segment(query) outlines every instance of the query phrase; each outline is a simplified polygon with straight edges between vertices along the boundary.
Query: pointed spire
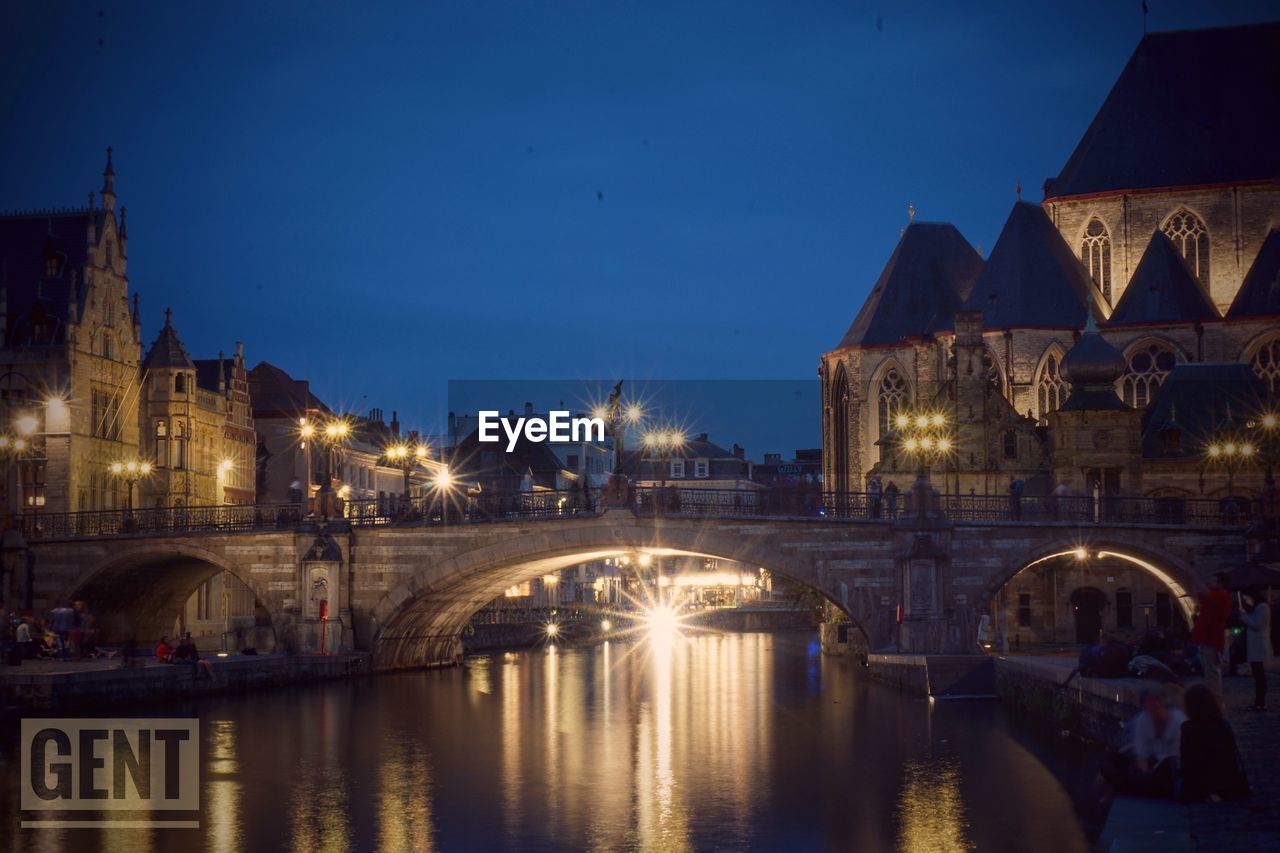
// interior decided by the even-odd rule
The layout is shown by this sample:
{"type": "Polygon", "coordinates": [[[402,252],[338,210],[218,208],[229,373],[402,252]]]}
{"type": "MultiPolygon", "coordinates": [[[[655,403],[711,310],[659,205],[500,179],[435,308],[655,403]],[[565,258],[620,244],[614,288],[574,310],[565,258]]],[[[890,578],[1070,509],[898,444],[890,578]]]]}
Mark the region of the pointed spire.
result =
{"type": "Polygon", "coordinates": [[[164,328],[172,328],[171,318],[172,314],[171,308],[166,307],[165,312],[165,319],[164,328]]]}
{"type": "Polygon", "coordinates": [[[110,211],[114,209],[115,197],[114,183],[115,175],[112,158],[112,149],[109,145],[106,150],[107,154],[107,159],[103,174],[104,182],[101,192],[102,192],[103,203],[104,209],[110,211]]]}
{"type": "Polygon", "coordinates": [[[1021,197],[1022,187],[1020,181],[1017,181],[1015,185],[1015,191],[1016,201],[1020,201],[1021,197]]]}
{"type": "Polygon", "coordinates": [[[908,215],[909,223],[914,221],[914,217],[916,212],[913,203],[909,202],[908,207],[908,215]]]}

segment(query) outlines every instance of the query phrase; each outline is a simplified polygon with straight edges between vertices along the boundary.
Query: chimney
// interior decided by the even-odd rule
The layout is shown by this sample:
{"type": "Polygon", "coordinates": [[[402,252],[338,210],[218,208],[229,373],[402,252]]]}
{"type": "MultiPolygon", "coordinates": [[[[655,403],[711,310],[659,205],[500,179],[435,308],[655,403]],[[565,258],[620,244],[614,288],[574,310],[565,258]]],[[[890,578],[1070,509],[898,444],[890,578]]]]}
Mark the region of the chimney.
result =
{"type": "Polygon", "coordinates": [[[533,416],[533,406],[532,402],[526,402],[524,406],[524,413],[526,417],[533,416]]]}
{"type": "Polygon", "coordinates": [[[235,345],[236,358],[242,365],[244,360],[244,345],[242,341],[237,341],[235,345]]]}
{"type": "Polygon", "coordinates": [[[732,447],[733,456],[740,460],[743,460],[745,456],[745,449],[735,442],[732,447]]]}
{"type": "Polygon", "coordinates": [[[393,409],[392,418],[390,424],[390,429],[393,435],[398,437],[400,432],[400,425],[398,419],[398,412],[393,409]]]}

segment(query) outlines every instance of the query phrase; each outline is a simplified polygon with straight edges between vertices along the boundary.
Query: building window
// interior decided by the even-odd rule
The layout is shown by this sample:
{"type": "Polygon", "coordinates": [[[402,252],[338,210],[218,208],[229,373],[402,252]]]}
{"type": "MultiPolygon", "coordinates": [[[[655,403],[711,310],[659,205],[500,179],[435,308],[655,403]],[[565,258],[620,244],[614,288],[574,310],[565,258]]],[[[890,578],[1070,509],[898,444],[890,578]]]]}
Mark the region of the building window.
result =
{"type": "MultiPolygon", "coordinates": [[[[908,396],[907,384],[896,368],[891,368],[885,373],[880,382],[877,397],[877,404],[879,431],[879,436],[882,440],[889,435],[892,429],[895,417],[906,408],[908,396]]],[[[880,445],[880,458],[884,459],[885,454],[884,444],[880,445]]]]}
{"type": "Polygon", "coordinates": [[[1155,597],[1156,621],[1156,627],[1165,628],[1171,627],[1172,623],[1172,614],[1170,596],[1168,592],[1158,592],[1155,597]]]}
{"type": "Polygon", "coordinates": [[[1032,616],[1031,601],[1031,595],[1026,593],[1020,593],[1018,596],[1017,618],[1019,627],[1027,628],[1031,627],[1032,616]]]}
{"type": "Polygon", "coordinates": [[[187,447],[189,442],[186,433],[184,421],[174,421],[174,436],[176,447],[176,458],[174,467],[178,469],[184,469],[188,466],[187,447]]]}
{"type": "Polygon", "coordinates": [[[1173,350],[1165,344],[1151,343],[1141,347],[1130,354],[1127,360],[1126,374],[1121,380],[1121,396],[1127,405],[1137,408],[1146,408],[1155,396],[1159,388],[1179,360],[1173,350]]]}
{"type": "Polygon", "coordinates": [[[1012,429],[1007,429],[1003,435],[1003,455],[1005,459],[1016,460],[1018,456],[1018,435],[1016,430],[1012,429]]]}
{"type": "Polygon", "coordinates": [[[1049,413],[1058,410],[1066,399],[1068,387],[1060,374],[1060,358],[1057,352],[1047,355],[1041,367],[1037,380],[1037,399],[1039,407],[1039,415],[1042,419],[1049,413]]]}
{"type": "Polygon", "coordinates": [[[1182,207],[1167,220],[1162,229],[1182,254],[1194,274],[1208,291],[1210,283],[1210,244],[1208,232],[1202,221],[1194,214],[1182,207]]]}
{"type": "Polygon", "coordinates": [[[112,266],[114,257],[114,244],[112,239],[108,238],[105,243],[105,260],[108,267],[112,266]]]}
{"type": "Polygon", "coordinates": [[[1081,259],[1104,298],[1110,304],[1112,299],[1110,274],[1111,268],[1110,240],[1108,231],[1099,218],[1095,217],[1088,222],[1082,239],[1080,253],[1081,259]]]}
{"type": "Polygon", "coordinates": [[[709,462],[706,460],[696,460],[694,464],[694,476],[697,478],[707,478],[709,475],[709,462]]]}
{"type": "Polygon", "coordinates": [[[575,454],[569,454],[566,458],[566,466],[568,470],[577,472],[579,468],[579,455],[575,454]]]}
{"type": "Polygon", "coordinates": [[[114,358],[114,351],[113,340],[111,336],[105,333],[102,338],[102,357],[108,359],[114,358]]]}
{"type": "Polygon", "coordinates": [[[45,506],[45,462],[37,460],[31,460],[20,464],[22,472],[23,492],[22,504],[28,508],[39,508],[45,506]]]}
{"type": "Polygon", "coordinates": [[[58,258],[54,255],[46,256],[45,263],[45,277],[56,277],[58,272],[58,258]]]}
{"type": "Polygon", "coordinates": [[[169,457],[168,450],[168,431],[166,422],[163,419],[156,422],[155,435],[156,450],[155,459],[155,463],[157,467],[163,468],[168,466],[168,461],[169,457]]]}
{"type": "Polygon", "coordinates": [[[1115,595],[1116,615],[1116,624],[1117,628],[1129,628],[1133,627],[1132,600],[1132,593],[1127,589],[1118,589],[1115,595]]]}
{"type": "Polygon", "coordinates": [[[685,464],[683,460],[670,460],[670,476],[673,478],[683,478],[685,474],[685,464]]]}
{"type": "Polygon", "coordinates": [[[1253,370],[1268,386],[1273,395],[1280,395],[1280,336],[1276,336],[1262,344],[1254,353],[1250,359],[1250,364],[1253,370]]]}
{"type": "Polygon", "coordinates": [[[841,363],[837,368],[831,391],[830,425],[831,439],[834,446],[832,456],[832,474],[838,491],[843,492],[849,488],[850,471],[849,466],[849,390],[846,371],[841,363]]]}
{"type": "Polygon", "coordinates": [[[175,394],[185,394],[186,390],[186,376],[182,373],[175,374],[174,385],[174,390],[175,394]]]}

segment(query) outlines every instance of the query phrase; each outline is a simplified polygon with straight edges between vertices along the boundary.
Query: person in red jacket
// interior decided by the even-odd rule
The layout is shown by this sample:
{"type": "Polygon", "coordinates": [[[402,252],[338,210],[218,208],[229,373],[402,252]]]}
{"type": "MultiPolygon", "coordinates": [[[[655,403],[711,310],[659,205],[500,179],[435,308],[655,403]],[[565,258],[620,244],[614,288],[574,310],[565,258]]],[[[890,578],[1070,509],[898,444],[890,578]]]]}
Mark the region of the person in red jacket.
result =
{"type": "Polygon", "coordinates": [[[1198,647],[1205,684],[1221,702],[1222,696],[1221,654],[1224,648],[1224,637],[1232,607],[1230,596],[1225,588],[1227,579],[1225,573],[1217,572],[1210,577],[1207,590],[1199,599],[1199,610],[1192,629],[1192,640],[1198,647]]]}
{"type": "Polygon", "coordinates": [[[167,643],[167,637],[162,637],[156,646],[155,651],[156,660],[160,663],[172,663],[173,659],[174,649],[167,643]]]}

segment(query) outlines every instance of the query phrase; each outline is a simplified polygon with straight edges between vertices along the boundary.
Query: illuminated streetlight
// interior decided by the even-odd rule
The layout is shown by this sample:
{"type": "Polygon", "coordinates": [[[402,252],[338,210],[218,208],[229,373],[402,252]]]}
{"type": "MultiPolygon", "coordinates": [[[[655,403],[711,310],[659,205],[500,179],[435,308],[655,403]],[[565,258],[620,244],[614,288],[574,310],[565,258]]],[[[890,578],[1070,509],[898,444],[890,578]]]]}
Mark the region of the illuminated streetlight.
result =
{"type": "Polygon", "coordinates": [[[545,627],[545,631],[549,639],[550,638],[555,638],[559,632],[559,626],[555,623],[548,623],[545,627]]]}
{"type": "Polygon", "coordinates": [[[109,467],[110,474],[126,482],[126,512],[132,515],[133,503],[133,487],[136,482],[150,475],[152,468],[151,463],[133,459],[113,462],[109,467]]]}

